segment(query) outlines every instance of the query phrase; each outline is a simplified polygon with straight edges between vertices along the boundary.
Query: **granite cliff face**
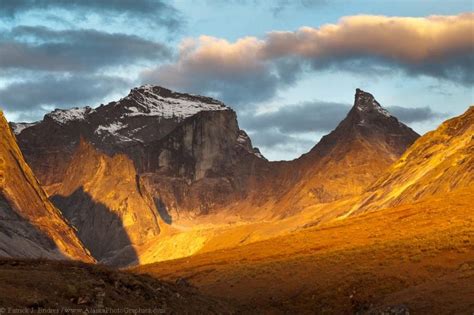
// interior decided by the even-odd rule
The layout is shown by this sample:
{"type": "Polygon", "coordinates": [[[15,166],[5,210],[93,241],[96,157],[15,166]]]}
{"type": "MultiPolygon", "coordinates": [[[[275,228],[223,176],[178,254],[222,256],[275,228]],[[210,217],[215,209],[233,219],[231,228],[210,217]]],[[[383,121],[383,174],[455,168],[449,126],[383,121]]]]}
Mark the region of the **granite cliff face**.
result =
{"type": "Polygon", "coordinates": [[[142,179],[148,189],[153,195],[160,211],[167,212],[173,216],[207,214],[220,208],[244,198],[249,188],[248,184],[250,176],[257,176],[257,172],[251,170],[257,166],[267,163],[256,149],[252,149],[250,140],[244,131],[239,130],[235,112],[229,110],[218,112],[201,112],[187,119],[164,138],[146,147],[143,161],[139,168],[142,179]]]}
{"type": "Polygon", "coordinates": [[[73,227],[65,220],[60,211],[53,206],[25,161],[16,142],[15,137],[2,113],[0,111],[0,257],[30,258],[71,259],[93,262],[94,260],[76,236],[73,227]]]}

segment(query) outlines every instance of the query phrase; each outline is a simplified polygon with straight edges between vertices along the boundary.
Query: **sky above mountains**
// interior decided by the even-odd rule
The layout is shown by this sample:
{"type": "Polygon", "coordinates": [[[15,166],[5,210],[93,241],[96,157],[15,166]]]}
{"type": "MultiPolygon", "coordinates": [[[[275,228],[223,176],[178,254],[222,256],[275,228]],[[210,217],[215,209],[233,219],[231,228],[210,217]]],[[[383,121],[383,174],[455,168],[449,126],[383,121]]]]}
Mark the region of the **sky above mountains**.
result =
{"type": "Polygon", "coordinates": [[[125,96],[132,87],[146,83],[162,85],[171,89],[216,97],[237,110],[241,127],[248,131],[254,142],[269,159],[292,159],[309,150],[321,136],[333,129],[351,107],[356,87],[372,92],[383,106],[420,133],[433,129],[442,121],[464,111],[473,103],[474,63],[474,18],[472,1],[410,0],[387,1],[371,0],[228,1],[214,0],[161,1],[156,0],[112,1],[66,0],[5,0],[0,2],[0,104],[11,121],[35,121],[52,109],[88,105],[93,107],[125,96]]]}

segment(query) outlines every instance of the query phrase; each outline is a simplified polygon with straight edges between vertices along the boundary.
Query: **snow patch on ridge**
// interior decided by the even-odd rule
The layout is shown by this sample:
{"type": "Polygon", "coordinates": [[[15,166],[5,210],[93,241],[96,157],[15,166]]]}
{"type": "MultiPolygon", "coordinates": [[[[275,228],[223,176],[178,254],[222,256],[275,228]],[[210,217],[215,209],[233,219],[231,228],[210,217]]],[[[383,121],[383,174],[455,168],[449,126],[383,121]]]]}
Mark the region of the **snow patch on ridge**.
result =
{"type": "Polygon", "coordinates": [[[50,118],[54,120],[60,124],[65,124],[71,121],[76,121],[85,120],[87,116],[91,113],[95,111],[95,110],[89,107],[79,108],[75,107],[77,108],[65,109],[57,109],[46,115],[50,118]]]}
{"type": "Polygon", "coordinates": [[[363,91],[357,88],[356,93],[356,107],[358,111],[363,112],[370,112],[374,111],[386,117],[392,117],[392,115],[379,104],[375,99],[372,94],[363,91]]]}
{"type": "Polygon", "coordinates": [[[184,94],[175,93],[172,97],[165,97],[159,94],[160,92],[160,88],[149,85],[145,85],[138,88],[133,89],[129,95],[118,102],[116,106],[121,104],[125,101],[131,101],[136,104],[133,106],[127,106],[125,107],[128,112],[126,115],[130,117],[141,116],[157,116],[169,119],[174,118],[181,120],[194,115],[202,111],[211,111],[230,110],[223,103],[216,101],[201,101],[200,99],[205,100],[205,98],[184,94]]]}
{"type": "Polygon", "coordinates": [[[102,126],[102,125],[97,128],[94,133],[100,135],[104,133],[108,133],[113,135],[117,134],[118,131],[127,127],[129,125],[125,125],[121,122],[116,122],[109,124],[110,125],[102,126]]]}
{"type": "Polygon", "coordinates": [[[12,126],[13,133],[16,135],[20,135],[19,134],[26,129],[34,126],[38,124],[38,122],[33,122],[35,123],[14,123],[10,126],[12,126]]]}

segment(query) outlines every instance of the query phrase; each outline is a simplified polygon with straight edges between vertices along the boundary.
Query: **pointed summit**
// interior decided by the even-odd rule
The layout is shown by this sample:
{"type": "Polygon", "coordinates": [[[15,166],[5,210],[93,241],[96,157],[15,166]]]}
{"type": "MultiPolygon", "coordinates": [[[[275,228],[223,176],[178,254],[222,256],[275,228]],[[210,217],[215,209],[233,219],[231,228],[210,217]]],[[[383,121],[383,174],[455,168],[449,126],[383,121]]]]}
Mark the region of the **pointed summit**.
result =
{"type": "Polygon", "coordinates": [[[405,148],[419,137],[417,133],[401,122],[380,105],[373,95],[360,89],[356,89],[354,104],[347,116],[334,131],[338,133],[358,135],[365,138],[382,137],[388,139],[389,143],[404,143],[399,147],[405,148]]]}
{"type": "Polygon", "coordinates": [[[363,112],[369,113],[373,112],[384,115],[384,116],[389,117],[391,116],[388,111],[383,108],[375,99],[373,95],[358,88],[356,90],[354,106],[358,111],[363,112]]]}
{"type": "Polygon", "coordinates": [[[388,123],[391,124],[403,125],[393,116],[377,102],[377,101],[373,95],[360,89],[356,89],[354,104],[346,119],[346,121],[348,117],[352,124],[363,127],[369,126],[373,124],[378,124],[380,125],[388,123]]]}
{"type": "Polygon", "coordinates": [[[328,135],[323,137],[319,144],[314,147],[312,151],[325,152],[338,145],[346,146],[353,141],[359,142],[366,141],[374,145],[377,143],[384,147],[390,147],[390,151],[396,152],[397,155],[402,154],[419,136],[416,132],[401,122],[393,116],[378,103],[373,95],[360,89],[356,89],[354,105],[344,120],[328,135]]]}

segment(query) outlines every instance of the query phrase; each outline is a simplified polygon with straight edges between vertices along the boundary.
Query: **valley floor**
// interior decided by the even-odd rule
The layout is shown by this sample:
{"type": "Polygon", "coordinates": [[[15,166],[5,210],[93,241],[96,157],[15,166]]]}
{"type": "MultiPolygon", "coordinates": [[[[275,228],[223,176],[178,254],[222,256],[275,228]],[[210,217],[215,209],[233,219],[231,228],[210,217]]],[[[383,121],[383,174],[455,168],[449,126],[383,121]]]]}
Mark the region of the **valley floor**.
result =
{"type": "Polygon", "coordinates": [[[211,246],[205,245],[202,251],[188,257],[135,267],[128,270],[112,270],[102,266],[70,262],[56,262],[41,260],[17,260],[9,259],[0,261],[0,307],[44,309],[70,308],[78,310],[107,308],[114,309],[154,309],[158,312],[181,314],[406,314],[472,314],[474,310],[474,215],[472,211],[473,198],[471,188],[416,203],[368,213],[315,225],[317,221],[282,235],[250,243],[237,242],[253,225],[235,227],[213,238],[211,246]],[[219,243],[229,244],[226,237],[230,237],[230,244],[241,244],[219,249],[219,243]]]}
{"type": "Polygon", "coordinates": [[[185,278],[204,293],[217,297],[230,299],[241,306],[241,311],[245,313],[304,313],[349,314],[379,313],[387,309],[395,313],[407,310],[415,314],[472,314],[474,310],[474,221],[472,193],[470,189],[408,205],[387,209],[304,229],[291,234],[232,248],[207,252],[184,258],[136,267],[133,272],[170,280],[185,278]]]}

